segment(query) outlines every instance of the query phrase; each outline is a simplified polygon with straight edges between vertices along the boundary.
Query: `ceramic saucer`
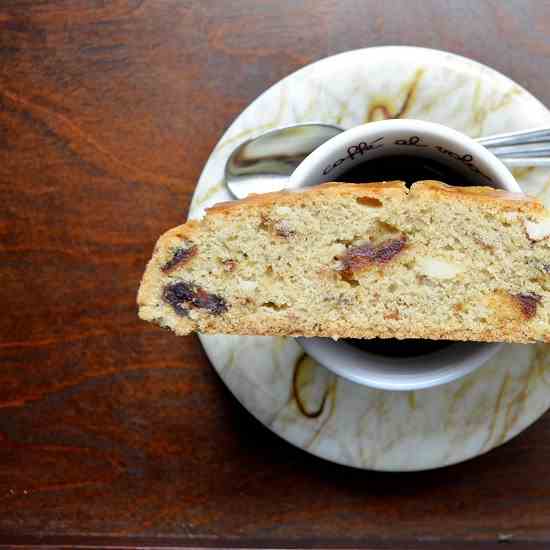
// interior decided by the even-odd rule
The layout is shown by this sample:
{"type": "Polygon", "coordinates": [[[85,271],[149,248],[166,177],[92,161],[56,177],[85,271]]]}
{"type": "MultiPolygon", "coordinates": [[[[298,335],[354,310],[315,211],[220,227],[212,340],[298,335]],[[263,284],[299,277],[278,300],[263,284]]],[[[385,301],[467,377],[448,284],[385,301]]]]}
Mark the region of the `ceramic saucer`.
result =
{"type": "MultiPolygon", "coordinates": [[[[548,345],[507,345],[479,370],[458,381],[431,389],[409,392],[392,392],[366,388],[335,376],[309,358],[292,338],[204,336],[200,338],[211,362],[225,384],[251,414],[288,442],[327,460],[359,468],[390,471],[412,471],[446,466],[480,455],[514,437],[542,415],[550,406],[550,357],[548,345]]],[[[230,198],[223,186],[223,167],[232,149],[242,141],[278,126],[310,121],[321,121],[349,128],[368,121],[394,117],[414,118],[442,123],[474,137],[550,124],[550,113],[537,99],[507,77],[479,63],[445,52],[411,47],[382,47],[347,52],[315,62],[281,80],[256,99],[238,116],[214,149],[202,173],[191,206],[191,217],[201,217],[205,207],[230,198]]],[[[550,168],[525,168],[512,170],[523,189],[550,206],[550,168]]]]}

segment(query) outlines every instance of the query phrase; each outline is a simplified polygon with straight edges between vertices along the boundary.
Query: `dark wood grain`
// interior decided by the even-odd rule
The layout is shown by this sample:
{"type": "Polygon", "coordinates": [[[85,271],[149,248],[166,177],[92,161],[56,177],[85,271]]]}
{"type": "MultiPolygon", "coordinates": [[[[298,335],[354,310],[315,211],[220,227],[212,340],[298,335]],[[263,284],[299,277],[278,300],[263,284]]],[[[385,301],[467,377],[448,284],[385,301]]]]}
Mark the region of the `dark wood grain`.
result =
{"type": "Polygon", "coordinates": [[[71,0],[3,0],[0,6],[0,438],[0,534],[5,545],[142,545],[289,546],[431,547],[463,540],[492,548],[501,540],[550,544],[550,415],[509,444],[476,460],[443,470],[404,476],[351,470],[326,463],[287,445],[250,418],[222,386],[194,337],[179,338],[137,320],[134,301],[139,280],[157,235],[183,220],[197,179],[213,145],[238,112],[269,85],[308,62],[348,49],[385,44],[410,44],[447,49],[486,62],[522,83],[546,103],[550,103],[550,3],[536,0],[301,1],[71,0]]]}

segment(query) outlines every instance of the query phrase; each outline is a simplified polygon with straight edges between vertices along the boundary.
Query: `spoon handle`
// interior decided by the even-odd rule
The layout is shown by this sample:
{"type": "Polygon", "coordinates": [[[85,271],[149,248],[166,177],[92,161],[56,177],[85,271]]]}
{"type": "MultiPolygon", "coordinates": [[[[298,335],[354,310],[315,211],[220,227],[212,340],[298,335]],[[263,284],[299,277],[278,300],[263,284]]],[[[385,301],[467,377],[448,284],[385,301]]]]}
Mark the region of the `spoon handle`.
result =
{"type": "Polygon", "coordinates": [[[476,139],[479,143],[491,149],[497,147],[550,142],[550,128],[545,127],[533,130],[528,130],[506,133],[494,135],[476,139]]]}
{"type": "Polygon", "coordinates": [[[500,160],[509,167],[550,167],[550,155],[542,158],[532,157],[499,157],[500,160]]]}

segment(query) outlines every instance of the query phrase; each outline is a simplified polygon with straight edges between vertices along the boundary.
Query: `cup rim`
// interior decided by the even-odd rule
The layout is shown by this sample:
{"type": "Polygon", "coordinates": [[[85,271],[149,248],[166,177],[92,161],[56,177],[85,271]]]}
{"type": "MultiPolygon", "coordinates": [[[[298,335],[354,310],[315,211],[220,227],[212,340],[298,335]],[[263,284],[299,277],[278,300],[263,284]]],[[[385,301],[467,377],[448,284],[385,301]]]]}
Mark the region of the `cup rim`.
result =
{"type": "Polygon", "coordinates": [[[296,342],[318,363],[345,379],[380,390],[399,391],[409,391],[429,388],[454,381],[471,373],[491,359],[505,344],[500,342],[453,342],[446,348],[424,355],[408,358],[388,358],[364,351],[351,345],[344,339],[340,341],[333,341],[329,338],[313,338],[297,337],[296,342]],[[441,361],[438,365],[430,366],[430,363],[441,361]],[[376,372],[385,369],[384,373],[376,372]]]}
{"type": "MultiPolygon", "coordinates": [[[[492,358],[504,344],[487,342],[453,342],[449,347],[422,356],[407,358],[386,358],[359,349],[344,341],[335,341],[329,338],[306,338],[300,337],[295,339],[313,359],[336,374],[351,381],[377,389],[395,391],[407,391],[429,388],[456,380],[474,371],[492,358]],[[404,365],[408,366],[408,372],[401,371],[404,365]],[[440,365],[431,365],[439,359],[440,365]]],[[[510,192],[521,192],[521,188],[509,170],[493,153],[470,137],[456,130],[437,123],[411,119],[394,119],[367,123],[344,131],[321,145],[302,161],[291,176],[291,188],[302,187],[304,181],[336,150],[340,150],[360,139],[365,139],[368,134],[389,131],[423,132],[456,143],[490,167],[494,183],[491,187],[503,189],[510,192]]]]}
{"type": "Polygon", "coordinates": [[[414,119],[391,119],[380,121],[368,122],[346,130],[323,143],[303,160],[290,177],[289,189],[302,188],[302,183],[321,162],[335,150],[342,148],[349,142],[353,142],[359,139],[364,139],[366,132],[371,133],[383,131],[395,131],[399,130],[415,132],[422,131],[438,136],[467,148],[480,159],[491,166],[491,170],[495,173],[498,186],[488,186],[502,189],[512,192],[521,192],[521,188],[507,167],[488,149],[470,137],[457,130],[438,123],[414,119]]]}

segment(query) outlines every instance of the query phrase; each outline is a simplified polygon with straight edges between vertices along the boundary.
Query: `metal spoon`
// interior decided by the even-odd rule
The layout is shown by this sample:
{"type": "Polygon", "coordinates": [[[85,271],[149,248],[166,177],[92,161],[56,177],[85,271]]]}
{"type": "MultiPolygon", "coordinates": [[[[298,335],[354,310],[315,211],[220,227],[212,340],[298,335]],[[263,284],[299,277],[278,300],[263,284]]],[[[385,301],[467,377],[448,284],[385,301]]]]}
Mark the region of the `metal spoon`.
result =
{"type": "Polygon", "coordinates": [[[246,197],[249,193],[264,193],[282,190],[287,187],[289,177],[302,160],[322,144],[343,131],[340,127],[319,123],[309,123],[289,126],[269,131],[255,138],[250,139],[236,147],[228,159],[225,169],[225,183],[231,194],[238,199],[246,197]]]}
{"type": "MultiPolygon", "coordinates": [[[[282,190],[287,187],[289,177],[302,160],[322,144],[343,131],[341,127],[322,123],[307,123],[288,126],[269,131],[255,138],[250,139],[241,144],[231,153],[225,168],[225,184],[232,195],[238,199],[246,197],[249,193],[264,193],[282,190]]],[[[476,140],[488,148],[505,163],[511,166],[550,166],[550,128],[515,132],[485,137],[476,140]]]]}

